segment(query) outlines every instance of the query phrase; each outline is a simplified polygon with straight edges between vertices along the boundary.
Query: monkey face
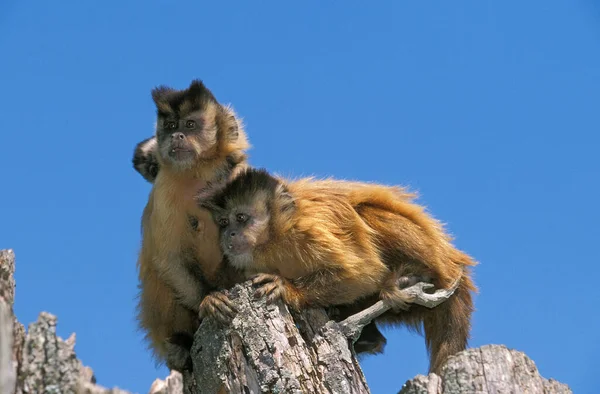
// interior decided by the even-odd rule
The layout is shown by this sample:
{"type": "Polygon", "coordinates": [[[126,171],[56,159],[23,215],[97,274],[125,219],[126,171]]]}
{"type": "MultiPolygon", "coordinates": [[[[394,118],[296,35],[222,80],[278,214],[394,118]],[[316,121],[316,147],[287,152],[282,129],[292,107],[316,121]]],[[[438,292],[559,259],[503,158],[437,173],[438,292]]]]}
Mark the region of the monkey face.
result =
{"type": "Polygon", "coordinates": [[[246,199],[229,199],[218,205],[210,202],[201,206],[210,210],[215,223],[220,227],[220,244],[222,252],[227,256],[229,261],[234,267],[242,269],[253,262],[253,253],[257,247],[264,245],[269,240],[269,229],[270,215],[263,195],[248,195],[246,199]]]}
{"type": "Polygon", "coordinates": [[[232,265],[242,269],[253,262],[253,256],[257,250],[261,253],[271,240],[273,226],[282,213],[289,213],[294,206],[293,199],[279,180],[269,174],[266,170],[246,169],[240,173],[222,189],[206,200],[200,201],[200,206],[209,210],[215,222],[220,228],[220,241],[222,250],[232,265]]]}
{"type": "Polygon", "coordinates": [[[191,167],[196,163],[198,159],[209,157],[217,142],[217,128],[213,119],[206,119],[206,114],[200,111],[196,111],[181,117],[171,116],[163,118],[159,117],[159,123],[157,126],[157,138],[159,149],[159,153],[163,161],[177,168],[185,169],[191,167]]]}
{"type": "Polygon", "coordinates": [[[155,88],[152,93],[157,109],[157,118],[156,137],[158,145],[157,153],[160,162],[177,169],[185,170],[191,168],[201,159],[207,159],[213,156],[217,148],[218,132],[217,117],[223,110],[210,91],[199,81],[193,81],[189,88],[184,90],[176,90],[165,87],[155,88]]]}
{"type": "Polygon", "coordinates": [[[243,268],[252,262],[252,256],[255,248],[264,244],[268,239],[268,232],[270,218],[266,207],[258,202],[254,202],[256,204],[231,206],[215,215],[216,221],[220,228],[220,238],[221,248],[224,254],[228,256],[230,263],[237,268],[243,268]]]}

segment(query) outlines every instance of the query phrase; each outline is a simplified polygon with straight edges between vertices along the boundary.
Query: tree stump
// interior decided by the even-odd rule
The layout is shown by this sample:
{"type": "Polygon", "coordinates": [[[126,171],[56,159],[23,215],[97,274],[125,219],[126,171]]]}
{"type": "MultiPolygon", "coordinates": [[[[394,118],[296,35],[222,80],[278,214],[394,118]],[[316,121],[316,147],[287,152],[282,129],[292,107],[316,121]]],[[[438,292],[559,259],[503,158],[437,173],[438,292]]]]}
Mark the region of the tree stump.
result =
{"type": "Polygon", "coordinates": [[[340,324],[330,321],[323,309],[307,309],[300,313],[292,312],[280,301],[266,306],[265,299],[254,299],[254,290],[249,281],[235,286],[228,292],[239,312],[229,327],[222,328],[214,320],[206,319],[196,333],[192,353],[195,383],[202,393],[304,393],[309,394],[316,393],[369,393],[365,378],[340,324]]]}

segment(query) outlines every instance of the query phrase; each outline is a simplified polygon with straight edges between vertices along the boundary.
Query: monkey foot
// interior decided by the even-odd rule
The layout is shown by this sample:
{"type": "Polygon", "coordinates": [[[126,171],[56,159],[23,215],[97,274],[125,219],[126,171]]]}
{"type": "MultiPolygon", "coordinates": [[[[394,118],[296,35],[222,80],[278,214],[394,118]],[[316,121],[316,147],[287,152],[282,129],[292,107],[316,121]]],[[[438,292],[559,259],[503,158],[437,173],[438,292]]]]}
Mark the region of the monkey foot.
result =
{"type": "Polygon", "coordinates": [[[228,296],[221,292],[212,292],[205,297],[201,303],[199,309],[199,317],[202,319],[207,317],[211,317],[221,323],[226,325],[229,324],[237,312],[235,306],[228,297],[228,296]]]}
{"type": "Polygon", "coordinates": [[[277,275],[265,274],[259,274],[252,278],[252,283],[259,286],[254,295],[256,298],[267,297],[267,303],[272,303],[278,300],[278,299],[282,299],[286,289],[285,286],[285,280],[281,277],[277,275]]]}
{"type": "Polygon", "coordinates": [[[418,283],[428,284],[423,290],[433,288],[433,284],[430,283],[431,279],[430,276],[409,274],[409,275],[400,276],[392,283],[390,288],[380,292],[381,299],[387,300],[392,309],[396,312],[405,311],[409,310],[411,304],[415,302],[416,297],[415,293],[403,291],[405,289],[414,286],[418,283]]]}
{"type": "Polygon", "coordinates": [[[424,275],[406,275],[398,278],[396,282],[396,286],[401,289],[404,289],[413,286],[418,283],[421,282],[427,283],[431,283],[431,277],[424,275]]]}
{"type": "Polygon", "coordinates": [[[191,334],[182,332],[177,332],[168,339],[166,343],[166,363],[168,368],[182,373],[186,370],[192,370],[192,360],[190,355],[190,351],[193,343],[193,337],[191,334]]]}
{"type": "Polygon", "coordinates": [[[363,328],[361,333],[358,339],[354,344],[354,349],[357,354],[379,354],[383,353],[387,340],[379,330],[373,321],[363,328]]]}

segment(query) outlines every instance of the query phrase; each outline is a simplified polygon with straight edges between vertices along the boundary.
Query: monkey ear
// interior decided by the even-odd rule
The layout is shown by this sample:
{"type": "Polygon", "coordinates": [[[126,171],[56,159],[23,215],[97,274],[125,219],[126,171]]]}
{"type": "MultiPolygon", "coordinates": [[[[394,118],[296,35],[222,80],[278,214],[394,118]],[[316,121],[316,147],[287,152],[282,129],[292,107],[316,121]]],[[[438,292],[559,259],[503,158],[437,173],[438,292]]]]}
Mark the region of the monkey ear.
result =
{"type": "Polygon", "coordinates": [[[230,107],[226,106],[220,106],[225,115],[227,122],[226,121],[227,127],[226,134],[228,139],[231,141],[236,141],[239,136],[239,126],[238,121],[233,111],[230,107]]]}
{"type": "Polygon", "coordinates": [[[294,198],[287,188],[285,184],[280,183],[277,187],[275,191],[275,197],[278,203],[279,208],[281,213],[287,213],[292,212],[295,208],[295,200],[294,198]]]}

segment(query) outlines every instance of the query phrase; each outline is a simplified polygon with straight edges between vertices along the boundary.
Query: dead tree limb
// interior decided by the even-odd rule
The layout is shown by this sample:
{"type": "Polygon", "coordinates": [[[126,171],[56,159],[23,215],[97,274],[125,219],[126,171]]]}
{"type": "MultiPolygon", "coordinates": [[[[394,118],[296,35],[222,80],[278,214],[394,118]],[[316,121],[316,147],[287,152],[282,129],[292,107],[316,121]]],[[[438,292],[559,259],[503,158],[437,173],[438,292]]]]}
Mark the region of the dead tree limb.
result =
{"type": "MultiPolygon", "coordinates": [[[[339,323],[342,332],[353,342],[357,340],[363,328],[372,321],[390,309],[392,308],[387,302],[380,300],[372,306],[347,318],[339,323]]],[[[435,286],[428,283],[420,282],[401,291],[414,300],[412,303],[430,308],[435,307],[448,299],[457,289],[460,281],[456,280],[454,284],[448,289],[439,289],[432,293],[427,293],[426,290],[431,289],[435,286]]]]}

